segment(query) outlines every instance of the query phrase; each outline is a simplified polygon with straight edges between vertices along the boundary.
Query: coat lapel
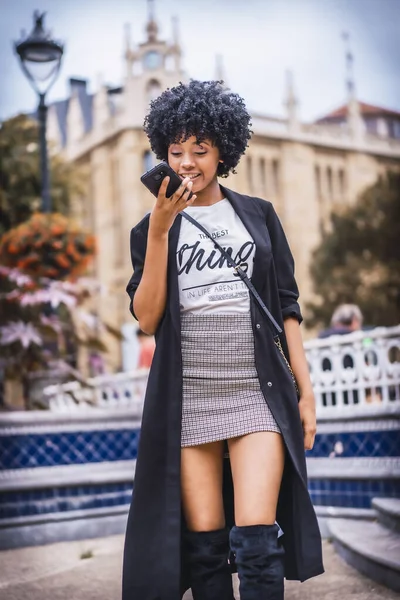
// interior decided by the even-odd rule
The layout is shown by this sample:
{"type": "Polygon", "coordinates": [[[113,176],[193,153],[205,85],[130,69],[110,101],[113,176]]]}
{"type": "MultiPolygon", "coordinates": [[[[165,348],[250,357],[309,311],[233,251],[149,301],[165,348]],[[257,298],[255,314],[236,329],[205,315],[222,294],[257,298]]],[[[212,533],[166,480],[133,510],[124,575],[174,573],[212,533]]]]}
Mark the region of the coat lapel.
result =
{"type": "Polygon", "coordinates": [[[169,235],[168,262],[168,289],[169,309],[171,317],[171,320],[176,332],[180,335],[180,320],[178,276],[176,258],[181,222],[182,218],[180,214],[178,214],[170,230],[169,235]]]}

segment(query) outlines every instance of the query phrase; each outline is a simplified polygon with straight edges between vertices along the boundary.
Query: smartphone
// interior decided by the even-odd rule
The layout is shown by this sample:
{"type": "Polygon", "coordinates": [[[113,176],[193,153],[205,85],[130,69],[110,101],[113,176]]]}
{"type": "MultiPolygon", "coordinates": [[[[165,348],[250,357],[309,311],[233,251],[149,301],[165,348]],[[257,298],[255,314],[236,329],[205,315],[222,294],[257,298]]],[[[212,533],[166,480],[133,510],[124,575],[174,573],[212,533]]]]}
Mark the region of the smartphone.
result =
{"type": "MultiPolygon", "coordinates": [[[[142,182],[156,198],[159,192],[160,187],[163,180],[166,176],[171,177],[167,187],[166,197],[170,197],[179,188],[182,183],[182,179],[178,175],[166,162],[162,162],[143,174],[140,178],[142,182]]],[[[188,199],[192,198],[192,192],[189,193],[188,199]]]]}

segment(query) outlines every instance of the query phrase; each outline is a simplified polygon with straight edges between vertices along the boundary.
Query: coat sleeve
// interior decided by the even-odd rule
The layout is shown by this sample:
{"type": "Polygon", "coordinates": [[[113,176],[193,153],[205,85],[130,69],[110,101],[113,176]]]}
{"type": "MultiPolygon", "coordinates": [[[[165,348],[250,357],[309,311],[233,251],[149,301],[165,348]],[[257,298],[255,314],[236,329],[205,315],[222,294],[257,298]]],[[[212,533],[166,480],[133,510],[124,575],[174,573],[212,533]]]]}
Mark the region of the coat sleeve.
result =
{"type": "Polygon", "coordinates": [[[272,244],[272,249],[277,278],[279,295],[283,319],[294,317],[301,323],[303,319],[298,301],[299,293],[298,287],[294,275],[294,260],[285,234],[278,216],[272,204],[268,203],[267,217],[266,221],[272,244]]]}
{"type": "Polygon", "coordinates": [[[133,268],[133,274],[128,283],[126,290],[130,298],[129,310],[135,318],[137,318],[133,309],[133,302],[135,294],[142,277],[145,258],[147,245],[147,231],[143,221],[131,230],[130,239],[130,246],[131,260],[133,268]]]}

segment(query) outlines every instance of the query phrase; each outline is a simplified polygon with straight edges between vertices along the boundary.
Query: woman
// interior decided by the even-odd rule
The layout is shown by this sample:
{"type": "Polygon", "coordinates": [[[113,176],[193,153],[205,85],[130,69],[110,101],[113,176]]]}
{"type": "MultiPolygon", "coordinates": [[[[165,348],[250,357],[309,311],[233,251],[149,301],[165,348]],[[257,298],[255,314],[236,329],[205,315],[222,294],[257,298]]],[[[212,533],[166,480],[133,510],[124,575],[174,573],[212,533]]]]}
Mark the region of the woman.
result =
{"type": "Polygon", "coordinates": [[[238,570],[241,600],[283,599],[283,577],[302,580],[323,573],[320,533],[308,492],[304,450],[313,447],[316,428],[315,403],[299,327],[301,318],[292,256],[276,213],[269,202],[241,195],[219,185],[217,178],[233,172],[250,139],[250,117],[240,96],[227,91],[219,82],[192,82],[167,90],[152,103],[144,125],[153,151],[182,177],[181,187],[167,199],[168,178],[163,181],[153,211],[131,230],[131,253],[134,273],[128,285],[132,312],[143,330],[156,336],[156,349],[150,373],[144,407],[133,497],[127,527],[124,561],[123,600],[178,600],[189,586],[195,600],[233,600],[231,572],[238,570]],[[299,401],[289,369],[276,347],[271,326],[250,292],[205,234],[182,216],[183,210],[199,221],[241,266],[283,330],[281,341],[300,388],[299,401]]]}

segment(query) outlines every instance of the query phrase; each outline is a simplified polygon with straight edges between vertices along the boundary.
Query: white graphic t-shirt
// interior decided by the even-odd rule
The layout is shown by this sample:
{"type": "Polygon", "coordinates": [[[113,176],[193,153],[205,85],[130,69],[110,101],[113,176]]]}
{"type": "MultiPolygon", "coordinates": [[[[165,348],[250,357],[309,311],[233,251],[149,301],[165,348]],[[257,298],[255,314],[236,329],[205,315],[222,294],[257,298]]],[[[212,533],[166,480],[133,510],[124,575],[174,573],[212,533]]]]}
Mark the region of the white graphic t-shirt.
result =
{"type": "MultiPolygon", "coordinates": [[[[181,312],[195,312],[199,313],[214,312],[226,314],[249,311],[249,290],[206,235],[183,217],[181,223],[177,252],[178,277],[181,312]]],[[[210,206],[188,207],[185,211],[205,228],[232,257],[251,279],[255,252],[255,243],[228,200],[224,199],[210,206]]]]}

